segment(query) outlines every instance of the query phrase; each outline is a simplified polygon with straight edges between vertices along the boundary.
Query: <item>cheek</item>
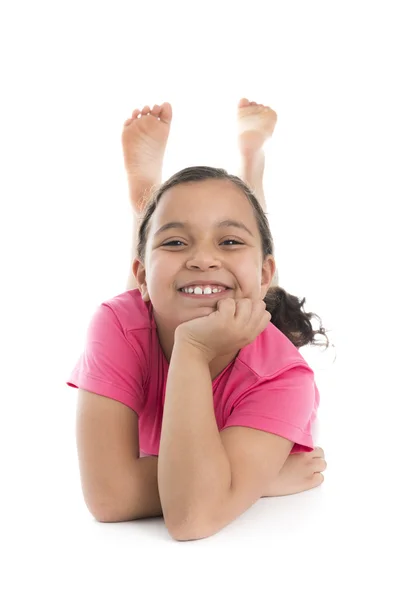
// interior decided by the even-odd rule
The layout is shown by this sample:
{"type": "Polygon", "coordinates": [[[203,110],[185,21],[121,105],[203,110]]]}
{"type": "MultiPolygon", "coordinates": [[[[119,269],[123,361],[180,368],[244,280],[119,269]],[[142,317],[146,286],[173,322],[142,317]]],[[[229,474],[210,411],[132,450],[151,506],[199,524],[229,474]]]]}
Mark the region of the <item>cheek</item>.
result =
{"type": "Polygon", "coordinates": [[[241,281],[248,286],[254,286],[254,284],[258,282],[259,278],[261,275],[261,267],[257,261],[247,261],[240,264],[238,262],[233,264],[233,268],[237,278],[241,281]]]}
{"type": "Polygon", "coordinates": [[[175,272],[174,267],[171,261],[167,261],[161,257],[157,257],[148,264],[146,268],[147,277],[146,277],[149,288],[156,290],[164,290],[172,285],[175,279],[174,274],[175,272]]]}
{"type": "Polygon", "coordinates": [[[255,260],[253,261],[249,261],[245,264],[237,265],[234,272],[241,288],[245,295],[255,300],[259,298],[261,294],[261,285],[262,269],[259,261],[255,260]]]}

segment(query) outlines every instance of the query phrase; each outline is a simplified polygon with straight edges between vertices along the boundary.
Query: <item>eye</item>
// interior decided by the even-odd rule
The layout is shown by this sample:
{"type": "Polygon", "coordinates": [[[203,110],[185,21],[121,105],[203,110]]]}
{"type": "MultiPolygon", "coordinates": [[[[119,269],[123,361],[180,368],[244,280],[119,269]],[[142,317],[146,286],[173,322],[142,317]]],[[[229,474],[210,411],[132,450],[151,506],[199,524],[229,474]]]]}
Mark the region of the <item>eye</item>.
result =
{"type": "MultiPolygon", "coordinates": [[[[161,244],[161,246],[169,246],[174,245],[174,247],[179,247],[175,245],[179,243],[182,244],[184,243],[180,240],[171,240],[171,241],[161,244]]],[[[233,242],[234,244],[227,244],[230,246],[236,244],[234,245],[245,245],[245,244],[234,239],[223,240],[222,244],[226,244],[228,242],[233,242]]]]}
{"type": "Polygon", "coordinates": [[[235,244],[244,245],[243,243],[238,241],[234,239],[227,239],[229,240],[225,240],[223,243],[225,244],[227,242],[234,242],[235,244]]]}
{"type": "Polygon", "coordinates": [[[166,243],[162,244],[162,246],[169,246],[171,244],[182,243],[184,243],[179,240],[174,240],[170,241],[166,243]]]}

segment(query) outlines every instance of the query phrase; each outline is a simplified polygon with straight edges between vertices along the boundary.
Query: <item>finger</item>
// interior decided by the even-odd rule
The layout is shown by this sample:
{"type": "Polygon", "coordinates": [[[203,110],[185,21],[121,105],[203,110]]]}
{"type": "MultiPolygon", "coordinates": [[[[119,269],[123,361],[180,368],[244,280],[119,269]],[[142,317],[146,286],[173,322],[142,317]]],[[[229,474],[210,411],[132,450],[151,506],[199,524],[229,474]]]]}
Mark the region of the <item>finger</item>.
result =
{"type": "Polygon", "coordinates": [[[316,473],[312,476],[311,481],[311,486],[312,488],[317,487],[323,483],[324,481],[324,475],[321,473],[316,473]]]}
{"type": "Polygon", "coordinates": [[[244,298],[236,301],[236,305],[235,320],[245,327],[248,324],[252,317],[253,307],[253,303],[251,299],[247,298],[244,298]]]}
{"type": "Polygon", "coordinates": [[[257,311],[260,315],[267,314],[270,318],[271,316],[271,315],[267,309],[264,300],[258,300],[254,302],[254,311],[257,311]]]}
{"type": "Polygon", "coordinates": [[[312,462],[312,468],[314,473],[324,471],[327,467],[327,462],[322,458],[314,458],[312,462]]]}
{"type": "Polygon", "coordinates": [[[269,322],[269,313],[266,313],[265,308],[265,303],[261,302],[264,308],[258,302],[251,302],[250,314],[245,316],[242,321],[239,322],[240,327],[246,327],[246,331],[244,332],[252,341],[262,333],[267,326],[269,322]]]}
{"type": "Polygon", "coordinates": [[[236,307],[236,303],[234,299],[232,298],[226,298],[218,301],[217,306],[217,311],[218,311],[229,316],[233,316],[235,315],[236,307]]]}
{"type": "Polygon", "coordinates": [[[271,314],[266,310],[266,306],[263,300],[254,303],[253,310],[252,318],[252,322],[250,325],[256,329],[258,329],[260,333],[266,328],[269,323],[271,319],[271,314]]]}
{"type": "Polygon", "coordinates": [[[317,457],[325,457],[324,450],[320,447],[315,447],[313,451],[309,454],[314,458],[317,457]]]}

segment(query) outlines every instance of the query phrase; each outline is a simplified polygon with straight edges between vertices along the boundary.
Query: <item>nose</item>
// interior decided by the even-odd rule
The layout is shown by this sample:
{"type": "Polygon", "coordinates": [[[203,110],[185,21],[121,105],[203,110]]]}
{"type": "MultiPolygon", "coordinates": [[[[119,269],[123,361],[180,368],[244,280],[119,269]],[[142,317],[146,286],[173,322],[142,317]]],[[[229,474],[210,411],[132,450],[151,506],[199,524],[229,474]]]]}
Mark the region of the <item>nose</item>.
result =
{"type": "Polygon", "coordinates": [[[213,252],[206,250],[199,250],[193,252],[193,254],[191,258],[187,260],[186,265],[188,269],[197,269],[205,271],[211,269],[219,269],[221,266],[221,261],[214,256],[213,252]]]}

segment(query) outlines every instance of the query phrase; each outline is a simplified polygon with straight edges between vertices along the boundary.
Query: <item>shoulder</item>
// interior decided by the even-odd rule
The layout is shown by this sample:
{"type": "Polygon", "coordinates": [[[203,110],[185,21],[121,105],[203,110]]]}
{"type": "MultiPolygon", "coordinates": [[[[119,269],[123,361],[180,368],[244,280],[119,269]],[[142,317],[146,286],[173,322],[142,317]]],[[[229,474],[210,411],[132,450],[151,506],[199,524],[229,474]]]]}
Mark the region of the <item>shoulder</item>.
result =
{"type": "Polygon", "coordinates": [[[152,304],[144,302],[138,289],[126,291],[103,302],[98,308],[98,312],[111,311],[114,318],[119,322],[120,326],[125,332],[133,330],[152,329],[156,327],[152,314],[152,304]]]}
{"type": "Polygon", "coordinates": [[[308,370],[313,374],[313,371],[295,346],[275,325],[270,322],[266,329],[250,344],[241,350],[236,360],[245,370],[252,372],[256,379],[263,378],[272,378],[297,366],[303,367],[308,370]]]}

